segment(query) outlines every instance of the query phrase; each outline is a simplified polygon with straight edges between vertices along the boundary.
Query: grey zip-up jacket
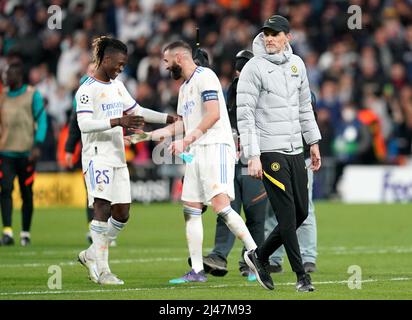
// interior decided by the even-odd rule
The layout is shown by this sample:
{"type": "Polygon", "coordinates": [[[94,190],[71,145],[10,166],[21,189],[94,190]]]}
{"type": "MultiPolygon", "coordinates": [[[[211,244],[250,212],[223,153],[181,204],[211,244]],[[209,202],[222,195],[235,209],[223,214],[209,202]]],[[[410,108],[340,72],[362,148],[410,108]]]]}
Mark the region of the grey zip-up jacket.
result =
{"type": "Polygon", "coordinates": [[[305,65],[301,58],[293,53],[289,44],[283,54],[267,54],[264,46],[263,33],[260,33],[253,41],[253,51],[255,55],[244,67],[240,75],[237,91],[237,118],[241,144],[246,158],[257,156],[264,152],[278,152],[292,154],[303,152],[302,133],[306,142],[310,145],[320,140],[321,135],[315,119],[311,103],[311,97],[305,65]]]}

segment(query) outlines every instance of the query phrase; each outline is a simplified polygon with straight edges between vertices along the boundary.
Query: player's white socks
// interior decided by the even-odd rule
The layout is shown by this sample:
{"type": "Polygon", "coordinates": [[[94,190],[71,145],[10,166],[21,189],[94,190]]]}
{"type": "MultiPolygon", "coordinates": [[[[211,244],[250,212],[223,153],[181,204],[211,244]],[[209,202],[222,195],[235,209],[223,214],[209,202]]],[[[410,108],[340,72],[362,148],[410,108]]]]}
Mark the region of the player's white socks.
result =
{"type": "Polygon", "coordinates": [[[31,234],[30,236],[30,232],[26,231],[21,231],[20,234],[20,238],[21,238],[25,237],[30,238],[31,234]]]}
{"type": "Polygon", "coordinates": [[[245,223],[238,213],[231,208],[231,206],[228,206],[218,213],[218,214],[224,221],[227,226],[233,234],[243,242],[245,246],[248,251],[256,248],[257,246],[250,233],[245,223]]]}
{"type": "Polygon", "coordinates": [[[120,231],[125,227],[127,223],[123,223],[116,220],[112,217],[111,216],[108,220],[108,230],[107,235],[109,240],[109,244],[116,239],[120,231]]]}
{"type": "Polygon", "coordinates": [[[196,273],[203,270],[203,262],[202,251],[203,235],[202,214],[202,210],[200,209],[184,206],[184,215],[186,227],[186,237],[191,260],[192,262],[192,268],[196,273]]]}
{"type": "Polygon", "coordinates": [[[107,234],[108,232],[108,224],[109,223],[95,220],[90,223],[90,232],[92,237],[93,243],[89,248],[86,253],[86,257],[94,255],[94,259],[96,262],[99,275],[103,272],[110,272],[110,270],[108,262],[108,258],[109,254],[108,249],[109,242],[107,234]]]}

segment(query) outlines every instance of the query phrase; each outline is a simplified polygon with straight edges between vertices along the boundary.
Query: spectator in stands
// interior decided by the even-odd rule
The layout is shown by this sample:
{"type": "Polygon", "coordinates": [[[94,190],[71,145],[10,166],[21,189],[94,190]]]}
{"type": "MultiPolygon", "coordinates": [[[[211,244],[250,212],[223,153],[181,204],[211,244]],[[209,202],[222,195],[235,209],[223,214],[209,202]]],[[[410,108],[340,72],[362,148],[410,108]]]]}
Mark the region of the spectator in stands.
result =
{"type": "Polygon", "coordinates": [[[320,98],[317,104],[318,109],[327,109],[329,114],[330,122],[332,127],[336,128],[339,124],[341,120],[341,103],[338,98],[337,83],[336,79],[333,78],[329,79],[325,79],[321,86],[320,94],[320,98]]]}
{"type": "Polygon", "coordinates": [[[120,40],[126,43],[142,36],[149,36],[151,32],[150,27],[150,23],[149,16],[145,15],[142,11],[139,4],[140,1],[134,0],[129,0],[127,6],[127,10],[123,18],[119,31],[119,36],[120,40]]]}
{"type": "Polygon", "coordinates": [[[57,68],[57,80],[60,86],[62,86],[69,92],[70,92],[76,89],[78,85],[78,74],[80,73],[82,65],[81,64],[81,56],[88,51],[88,39],[86,33],[82,31],[77,31],[74,36],[70,35],[63,40],[61,44],[62,52],[59,58],[57,68]]]}
{"type": "Polygon", "coordinates": [[[335,180],[333,187],[333,190],[336,194],[336,188],[345,166],[351,164],[357,164],[361,163],[362,155],[371,149],[372,143],[372,138],[368,129],[358,118],[358,111],[352,103],[348,103],[343,106],[341,114],[342,120],[336,131],[336,135],[333,144],[334,154],[337,160],[335,180]]]}

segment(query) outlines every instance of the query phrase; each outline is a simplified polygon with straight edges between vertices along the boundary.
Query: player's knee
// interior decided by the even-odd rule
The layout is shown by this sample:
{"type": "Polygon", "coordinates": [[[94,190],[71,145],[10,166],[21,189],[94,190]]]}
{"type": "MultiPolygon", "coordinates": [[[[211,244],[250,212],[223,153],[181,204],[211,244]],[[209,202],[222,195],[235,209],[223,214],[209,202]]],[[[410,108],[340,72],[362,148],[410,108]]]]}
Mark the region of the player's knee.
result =
{"type": "Polygon", "coordinates": [[[230,201],[229,203],[225,202],[221,203],[212,204],[213,211],[218,214],[218,213],[222,212],[225,208],[230,207],[230,201]]]}
{"type": "Polygon", "coordinates": [[[95,217],[98,218],[102,218],[105,220],[106,220],[110,217],[111,213],[111,206],[109,201],[102,199],[95,198],[94,201],[94,207],[95,217]]]}
{"type": "Polygon", "coordinates": [[[117,215],[113,215],[112,213],[112,217],[117,221],[122,223],[126,223],[127,222],[129,218],[129,214],[127,213],[128,214],[117,215]]]}
{"type": "Polygon", "coordinates": [[[220,213],[221,211],[229,206],[230,206],[230,200],[228,196],[226,195],[221,194],[213,198],[211,202],[213,211],[216,213],[220,213]]]}
{"type": "Polygon", "coordinates": [[[201,203],[196,202],[192,202],[184,201],[183,204],[184,207],[194,208],[199,209],[201,209],[205,206],[201,203]]]}
{"type": "Polygon", "coordinates": [[[129,217],[130,205],[128,204],[116,204],[111,207],[111,216],[117,221],[122,222],[120,223],[125,223],[128,221],[129,217]]]}

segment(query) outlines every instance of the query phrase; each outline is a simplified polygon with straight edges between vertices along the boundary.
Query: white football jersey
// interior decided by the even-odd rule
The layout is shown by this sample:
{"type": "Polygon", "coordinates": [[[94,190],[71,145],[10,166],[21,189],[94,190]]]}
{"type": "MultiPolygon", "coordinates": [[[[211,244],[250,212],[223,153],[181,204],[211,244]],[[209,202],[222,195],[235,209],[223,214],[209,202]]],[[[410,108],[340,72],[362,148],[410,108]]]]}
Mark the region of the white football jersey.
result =
{"type": "Polygon", "coordinates": [[[218,100],[220,112],[220,119],[204,134],[197,140],[193,144],[205,145],[218,143],[227,144],[235,148],[234,144],[233,137],[222,88],[218,78],[211,69],[203,67],[197,67],[191,78],[184,82],[180,87],[177,112],[183,119],[185,131],[185,135],[191,132],[200,124],[206,112],[203,103],[212,100],[218,100]]]}
{"type": "MultiPolygon", "coordinates": [[[[140,107],[130,95],[122,82],[118,80],[112,80],[106,83],[91,77],[81,85],[76,93],[77,114],[86,113],[92,114],[92,120],[102,120],[122,117],[124,112],[128,112],[137,107],[140,107]]],[[[82,141],[82,158],[83,168],[86,169],[90,159],[115,167],[126,167],[125,149],[123,137],[123,127],[117,126],[105,131],[86,133],[81,133],[82,141]]]]}

